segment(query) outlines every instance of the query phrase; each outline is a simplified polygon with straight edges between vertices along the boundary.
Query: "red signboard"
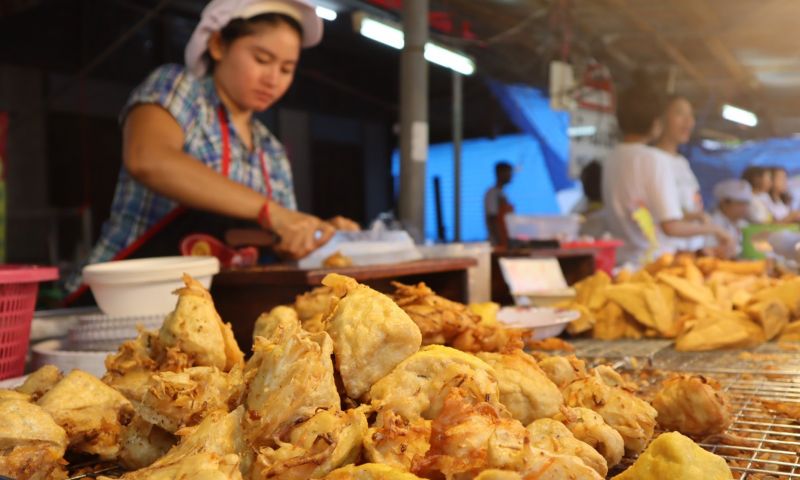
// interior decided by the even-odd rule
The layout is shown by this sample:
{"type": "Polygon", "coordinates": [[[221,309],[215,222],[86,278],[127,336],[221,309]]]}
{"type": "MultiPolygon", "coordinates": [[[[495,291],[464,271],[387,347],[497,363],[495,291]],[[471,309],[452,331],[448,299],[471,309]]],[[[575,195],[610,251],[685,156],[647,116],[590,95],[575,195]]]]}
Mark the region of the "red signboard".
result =
{"type": "MultiPolygon", "coordinates": [[[[440,33],[457,36],[463,39],[475,40],[478,37],[471,31],[471,24],[469,21],[457,19],[449,12],[443,11],[433,11],[429,13],[429,23],[432,29],[440,33]]],[[[396,12],[402,10],[403,0],[366,0],[371,4],[383,9],[396,12]]]]}

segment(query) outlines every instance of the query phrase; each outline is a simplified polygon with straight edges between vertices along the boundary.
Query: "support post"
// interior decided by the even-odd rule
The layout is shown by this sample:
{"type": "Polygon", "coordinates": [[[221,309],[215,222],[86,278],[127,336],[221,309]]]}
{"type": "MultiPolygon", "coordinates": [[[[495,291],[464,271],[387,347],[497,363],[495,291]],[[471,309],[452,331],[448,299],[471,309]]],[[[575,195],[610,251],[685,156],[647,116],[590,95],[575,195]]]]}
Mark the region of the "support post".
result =
{"type": "Polygon", "coordinates": [[[400,146],[401,154],[399,216],[405,227],[418,243],[424,242],[425,230],[425,193],[426,165],[428,152],[428,68],[424,55],[424,47],[428,39],[428,18],[429,0],[405,0],[403,4],[403,25],[405,41],[401,56],[400,81],[400,146]]]}

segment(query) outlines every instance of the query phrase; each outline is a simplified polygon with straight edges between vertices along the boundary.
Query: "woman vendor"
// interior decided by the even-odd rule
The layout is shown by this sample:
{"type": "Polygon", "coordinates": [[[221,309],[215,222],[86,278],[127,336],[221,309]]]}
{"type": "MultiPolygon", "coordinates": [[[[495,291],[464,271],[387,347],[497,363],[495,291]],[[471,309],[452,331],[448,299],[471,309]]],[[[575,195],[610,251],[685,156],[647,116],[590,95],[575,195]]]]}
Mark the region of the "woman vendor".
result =
{"type": "Polygon", "coordinates": [[[179,241],[188,234],[199,232],[222,238],[229,229],[256,226],[275,235],[274,251],[285,258],[302,258],[328,241],[337,229],[358,230],[356,223],[340,217],[327,221],[296,211],[291,170],[284,147],[254,115],[273,106],[291,86],[302,49],[318,44],[322,37],[322,21],[317,17],[314,6],[306,0],[214,0],[207,5],[185,51],[185,65],[160,66],[132,93],[120,116],[123,128],[123,162],[110,215],[88,261],[92,263],[128,258],[177,254],[179,241]]]}

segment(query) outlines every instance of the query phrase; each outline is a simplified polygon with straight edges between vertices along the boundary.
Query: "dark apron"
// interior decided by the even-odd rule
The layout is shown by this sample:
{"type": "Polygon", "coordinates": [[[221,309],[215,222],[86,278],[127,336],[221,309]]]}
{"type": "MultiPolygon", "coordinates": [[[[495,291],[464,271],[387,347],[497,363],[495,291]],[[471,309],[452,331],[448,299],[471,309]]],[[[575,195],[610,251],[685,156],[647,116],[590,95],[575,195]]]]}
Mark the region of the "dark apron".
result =
{"type": "MultiPolygon", "coordinates": [[[[180,246],[181,241],[190,234],[203,233],[224,241],[226,232],[232,229],[251,229],[258,226],[253,222],[224,216],[199,210],[177,207],[166,215],[127,247],[123,249],[113,257],[112,261],[141,258],[181,255],[180,246]]],[[[221,173],[227,177],[229,173],[231,153],[230,144],[230,130],[224,107],[220,105],[218,112],[223,147],[221,173]]],[[[64,300],[64,306],[94,305],[95,303],[87,284],[82,285],[64,300]]],[[[271,199],[272,193],[263,148],[260,153],[260,161],[266,185],[267,199],[271,199]]]]}

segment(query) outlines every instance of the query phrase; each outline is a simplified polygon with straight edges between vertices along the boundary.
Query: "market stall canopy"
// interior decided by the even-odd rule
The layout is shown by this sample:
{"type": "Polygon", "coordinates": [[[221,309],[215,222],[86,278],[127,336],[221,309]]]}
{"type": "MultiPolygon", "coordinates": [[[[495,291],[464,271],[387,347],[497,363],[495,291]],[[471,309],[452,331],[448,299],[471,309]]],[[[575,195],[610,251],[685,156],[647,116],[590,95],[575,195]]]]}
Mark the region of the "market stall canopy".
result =
{"type": "Polygon", "coordinates": [[[455,26],[467,22],[474,39],[458,38],[454,40],[477,60],[479,71],[508,82],[520,82],[545,87],[550,61],[566,57],[577,67],[593,58],[609,66],[615,79],[625,81],[635,69],[644,68],[674,86],[675,91],[689,96],[698,111],[699,127],[745,138],[793,134],[800,131],[800,60],[797,54],[800,38],[793,34],[800,11],[800,3],[792,0],[677,0],[666,2],[651,0],[483,0],[432,0],[430,9],[451,12],[455,26]],[[723,120],[719,111],[725,102],[754,111],[759,117],[759,125],[751,129],[723,120]]]}

